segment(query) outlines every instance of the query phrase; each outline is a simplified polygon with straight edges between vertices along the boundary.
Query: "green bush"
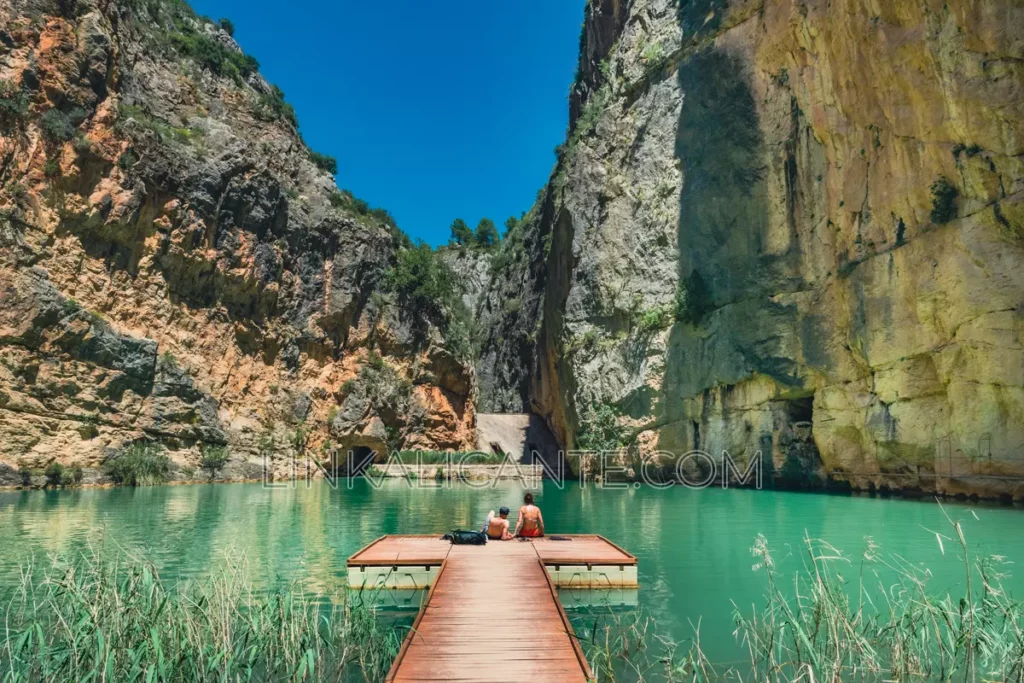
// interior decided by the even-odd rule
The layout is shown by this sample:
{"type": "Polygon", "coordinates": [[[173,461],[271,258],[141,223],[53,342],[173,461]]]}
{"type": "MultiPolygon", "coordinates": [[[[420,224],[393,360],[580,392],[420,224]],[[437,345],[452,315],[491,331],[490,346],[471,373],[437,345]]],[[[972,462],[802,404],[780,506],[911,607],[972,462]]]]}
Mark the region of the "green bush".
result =
{"type": "Polygon", "coordinates": [[[55,461],[48,464],[44,471],[46,479],[46,485],[49,487],[58,487],[64,485],[65,475],[65,469],[61,463],[55,461]]]}
{"type": "Polygon", "coordinates": [[[221,18],[218,23],[221,29],[225,31],[228,35],[233,37],[235,32],[235,28],[233,23],[230,19],[226,18],[221,18]]]}
{"type": "Polygon", "coordinates": [[[671,326],[674,319],[674,312],[671,307],[658,307],[644,311],[640,316],[637,326],[638,331],[641,335],[656,332],[666,329],[671,326]]]}
{"type": "Polygon", "coordinates": [[[261,121],[271,122],[283,119],[297,129],[299,126],[297,117],[294,108],[285,101],[284,93],[278,86],[274,85],[270,94],[259,94],[253,109],[254,116],[261,121]]]}
{"type": "Polygon", "coordinates": [[[212,36],[196,30],[184,22],[178,22],[178,30],[167,35],[170,45],[180,54],[190,58],[199,65],[217,75],[230,77],[238,81],[247,78],[258,71],[260,63],[253,57],[231,49],[212,36]]]}
{"type": "Polygon", "coordinates": [[[84,120],[86,115],[82,109],[76,109],[68,114],[57,109],[49,109],[40,118],[40,127],[42,135],[49,143],[60,144],[72,140],[75,136],[77,127],[84,120]]]}
{"type": "Polygon", "coordinates": [[[404,442],[404,438],[399,428],[394,426],[387,425],[385,428],[385,439],[386,449],[388,454],[394,453],[400,451],[404,442]]]}
{"type": "Polygon", "coordinates": [[[158,444],[137,442],[132,444],[104,462],[102,466],[103,473],[117,485],[137,486],[165,482],[169,475],[170,463],[168,457],[158,444]]]}
{"type": "Polygon", "coordinates": [[[680,280],[679,287],[677,291],[675,310],[675,317],[679,321],[693,325],[699,325],[707,314],[713,310],[713,303],[710,291],[699,271],[695,269],[686,277],[680,280]]]}
{"type": "Polygon", "coordinates": [[[932,222],[936,224],[944,224],[955,218],[957,210],[956,205],[958,190],[945,177],[941,177],[931,185],[932,199],[932,207],[930,215],[932,222]]]}
{"type": "Polygon", "coordinates": [[[50,158],[44,164],[44,175],[48,178],[55,178],[61,176],[61,167],[58,159],[50,158]]]}
{"type": "Polygon", "coordinates": [[[337,175],[337,160],[333,156],[322,154],[312,150],[309,150],[309,158],[317,167],[333,175],[337,175]]]}
{"type": "Polygon", "coordinates": [[[388,210],[379,207],[375,207],[370,209],[367,215],[379,222],[385,225],[393,227],[397,227],[397,222],[388,210]]]}
{"type": "Polygon", "coordinates": [[[371,209],[370,205],[366,201],[359,198],[353,197],[351,204],[353,210],[360,215],[368,215],[371,209]]]}
{"type": "Polygon", "coordinates": [[[352,196],[338,190],[334,190],[329,195],[328,199],[331,206],[339,209],[351,206],[352,200],[352,196]]]}
{"type": "Polygon", "coordinates": [[[130,170],[139,160],[132,149],[129,149],[120,155],[117,164],[121,170],[126,172],[130,170]]]}
{"type": "Polygon", "coordinates": [[[70,467],[70,477],[68,474],[68,469],[65,470],[65,485],[72,485],[77,486],[81,485],[84,479],[84,472],[82,467],[78,465],[70,467]]]}
{"type": "Polygon", "coordinates": [[[116,125],[119,130],[123,128],[124,122],[131,120],[135,121],[139,126],[156,134],[161,142],[175,142],[185,144],[206,133],[202,128],[175,127],[167,122],[150,115],[147,111],[136,105],[121,105],[118,109],[118,121],[116,125]]]}
{"type": "Polygon", "coordinates": [[[199,465],[201,469],[207,473],[211,481],[212,481],[229,460],[229,451],[227,447],[222,445],[209,445],[204,443],[201,447],[201,455],[199,465]]]}
{"type": "Polygon", "coordinates": [[[453,272],[428,245],[422,243],[410,249],[404,249],[398,252],[395,265],[387,274],[387,284],[396,294],[400,305],[410,311],[422,315],[423,319],[431,322],[444,330],[455,301],[460,300],[457,289],[453,272]]]}
{"type": "Polygon", "coordinates": [[[393,367],[384,361],[380,355],[374,353],[369,356],[367,363],[360,368],[359,375],[360,380],[365,388],[366,395],[371,397],[376,406],[389,406],[395,413],[402,414],[407,409],[408,403],[412,396],[413,387],[410,381],[405,378],[393,367]]]}
{"type": "Polygon", "coordinates": [[[569,148],[574,147],[579,140],[589,135],[594,129],[603,113],[612,99],[612,94],[610,86],[605,84],[590,96],[585,104],[576,122],[568,143],[569,148]]]}
{"type": "Polygon", "coordinates": [[[7,134],[23,126],[27,118],[29,110],[29,99],[25,92],[9,80],[0,80],[0,132],[7,134]]]}
{"type": "Polygon", "coordinates": [[[31,487],[33,477],[37,475],[38,471],[26,465],[23,464],[19,466],[18,473],[23,487],[31,487]]]}
{"type": "Polygon", "coordinates": [[[6,189],[15,200],[15,201],[19,202],[25,199],[28,191],[24,184],[16,181],[8,182],[6,189]]]}
{"type": "Polygon", "coordinates": [[[623,449],[631,440],[628,429],[619,425],[619,414],[615,407],[608,403],[601,403],[594,405],[582,405],[580,412],[580,418],[576,438],[576,448],[580,450],[605,452],[623,449]]]}
{"type": "Polygon", "coordinates": [[[92,143],[87,137],[79,133],[75,138],[73,145],[76,152],[80,155],[85,155],[91,152],[92,148],[92,143]]]}
{"type": "MultiPolygon", "coordinates": [[[[399,227],[394,217],[385,208],[373,207],[365,200],[355,197],[351,191],[345,190],[335,190],[329,196],[329,201],[332,206],[370,219],[386,227],[398,246],[407,248],[412,246],[411,240],[399,227]]],[[[333,158],[327,157],[333,162],[333,158]]]]}

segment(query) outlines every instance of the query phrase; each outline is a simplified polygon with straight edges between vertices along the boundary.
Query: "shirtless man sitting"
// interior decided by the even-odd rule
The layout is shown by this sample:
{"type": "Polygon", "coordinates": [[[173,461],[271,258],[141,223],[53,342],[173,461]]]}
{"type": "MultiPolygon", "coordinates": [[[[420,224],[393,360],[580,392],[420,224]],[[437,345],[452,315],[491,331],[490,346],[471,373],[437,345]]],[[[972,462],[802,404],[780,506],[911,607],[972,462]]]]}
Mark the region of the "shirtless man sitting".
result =
{"type": "Polygon", "coordinates": [[[503,506],[499,510],[498,516],[496,516],[493,510],[489,512],[484,528],[484,530],[490,540],[510,540],[514,537],[509,532],[509,523],[508,518],[509,512],[509,508],[503,506]]]}
{"type": "Polygon", "coordinates": [[[544,522],[539,508],[534,503],[533,493],[527,492],[524,497],[524,503],[519,512],[517,524],[514,535],[520,537],[540,537],[544,536],[544,522]]]}

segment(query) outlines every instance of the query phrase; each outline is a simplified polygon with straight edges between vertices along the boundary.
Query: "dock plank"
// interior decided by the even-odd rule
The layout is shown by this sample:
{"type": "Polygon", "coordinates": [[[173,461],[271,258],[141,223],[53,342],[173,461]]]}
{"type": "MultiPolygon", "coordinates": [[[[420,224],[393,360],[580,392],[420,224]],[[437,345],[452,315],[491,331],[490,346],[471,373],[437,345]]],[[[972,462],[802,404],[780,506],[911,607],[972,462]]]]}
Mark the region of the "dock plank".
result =
{"type": "Polygon", "coordinates": [[[447,555],[451,547],[450,542],[441,540],[439,536],[385,536],[378,539],[349,558],[348,566],[429,565],[440,565],[447,555]]]}
{"type": "Polygon", "coordinates": [[[451,546],[437,578],[387,678],[394,683],[409,681],[572,681],[584,683],[592,677],[533,543],[506,542],[475,546],[451,546]]]}
{"type": "Polygon", "coordinates": [[[600,570],[599,576],[636,583],[635,557],[599,535],[560,536],[489,543],[483,546],[454,546],[436,536],[406,536],[383,536],[349,558],[350,572],[402,566],[440,567],[386,680],[391,683],[411,681],[452,681],[484,683],[492,681],[587,682],[593,678],[557,594],[548,566],[564,582],[566,574],[586,576],[591,566],[619,568],[600,570]]]}

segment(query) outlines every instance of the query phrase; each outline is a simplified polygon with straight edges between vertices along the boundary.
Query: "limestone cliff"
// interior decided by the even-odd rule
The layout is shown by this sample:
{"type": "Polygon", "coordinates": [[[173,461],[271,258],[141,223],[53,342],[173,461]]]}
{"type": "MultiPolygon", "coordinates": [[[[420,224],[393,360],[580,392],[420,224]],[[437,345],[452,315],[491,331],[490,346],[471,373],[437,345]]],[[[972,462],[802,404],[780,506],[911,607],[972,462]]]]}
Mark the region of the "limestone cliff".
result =
{"type": "Polygon", "coordinates": [[[0,0],[0,483],[17,483],[19,470],[44,468],[50,461],[82,466],[93,480],[99,465],[125,445],[141,439],[156,440],[170,448],[176,478],[192,477],[203,444],[228,444],[231,452],[227,478],[259,477],[262,456],[268,455],[279,475],[289,468],[294,453],[354,447],[465,448],[473,445],[475,379],[470,363],[450,351],[443,321],[403,305],[385,281],[406,241],[385,212],[374,211],[336,188],[327,160],[308,151],[280,91],[266,83],[224,28],[172,0],[0,0]]]}
{"type": "Polygon", "coordinates": [[[634,454],[699,449],[743,461],[761,452],[766,469],[780,485],[813,486],[840,482],[856,487],[1024,497],[1024,5],[999,0],[894,2],[863,0],[590,0],[582,30],[579,74],[570,99],[571,127],[556,169],[533,210],[506,243],[482,311],[490,326],[479,367],[483,406],[532,409],[546,418],[563,445],[627,444],[634,454]]]}

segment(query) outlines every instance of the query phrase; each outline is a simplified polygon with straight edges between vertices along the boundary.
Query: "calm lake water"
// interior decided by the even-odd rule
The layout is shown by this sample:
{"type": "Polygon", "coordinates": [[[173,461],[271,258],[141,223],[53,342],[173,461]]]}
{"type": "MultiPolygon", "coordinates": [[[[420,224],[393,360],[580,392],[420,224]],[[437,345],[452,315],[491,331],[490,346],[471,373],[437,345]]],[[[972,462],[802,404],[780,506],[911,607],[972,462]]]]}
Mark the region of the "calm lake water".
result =
{"type": "MultiPolygon", "coordinates": [[[[322,481],[292,489],[266,489],[258,484],[204,485],[68,491],[0,493],[0,588],[16,584],[19,566],[30,559],[42,564],[50,553],[73,553],[94,545],[139,550],[156,563],[164,578],[200,577],[231,555],[246,557],[247,570],[258,587],[282,580],[299,580],[312,592],[337,592],[344,583],[346,557],[378,536],[393,533],[442,533],[456,527],[479,527],[489,509],[504,505],[517,510],[523,489],[507,482],[485,490],[470,487],[412,488],[398,480],[377,491],[360,479],[349,489],[343,483],[335,490],[322,481]]],[[[691,624],[701,619],[702,645],[719,662],[737,657],[732,634],[732,601],[748,609],[763,598],[764,573],[754,571],[750,549],[758,533],[767,537],[781,572],[787,575],[800,568],[804,555],[803,535],[825,539],[852,559],[851,578],[855,578],[868,535],[887,553],[896,554],[933,573],[932,586],[960,595],[964,579],[953,532],[936,503],[746,490],[626,489],[613,490],[567,484],[563,491],[549,481],[537,495],[549,533],[600,533],[638,556],[640,580],[639,605],[656,619],[659,631],[681,640],[692,636],[691,624]],[[950,538],[941,550],[934,530],[950,538]]],[[[1005,584],[1018,599],[1024,596],[1024,510],[950,503],[945,505],[948,515],[961,521],[972,552],[1003,555],[1015,563],[1005,584]]]]}

